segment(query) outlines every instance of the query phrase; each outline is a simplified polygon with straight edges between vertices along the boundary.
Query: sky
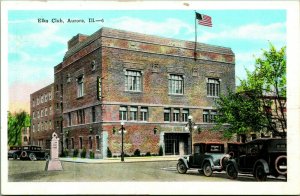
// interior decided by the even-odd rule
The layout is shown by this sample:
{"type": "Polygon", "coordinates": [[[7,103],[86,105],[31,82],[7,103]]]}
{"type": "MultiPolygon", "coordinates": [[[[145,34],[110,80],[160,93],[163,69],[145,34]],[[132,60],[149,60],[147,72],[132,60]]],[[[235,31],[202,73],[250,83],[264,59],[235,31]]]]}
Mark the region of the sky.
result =
{"type": "MultiPolygon", "coordinates": [[[[195,37],[195,14],[194,10],[179,10],[42,10],[8,10],[8,76],[9,98],[9,110],[14,112],[23,109],[29,112],[29,104],[30,94],[49,84],[53,83],[54,79],[53,67],[62,62],[64,54],[67,50],[67,42],[75,35],[79,33],[90,35],[98,30],[102,27],[108,27],[142,33],[176,39],[194,41],[195,37]],[[86,23],[67,23],[68,18],[73,19],[83,19],[86,23]],[[104,22],[89,23],[88,18],[94,18],[99,20],[103,19],[104,22]],[[65,23],[53,23],[52,19],[62,19],[65,23]],[[39,23],[38,19],[48,20],[48,23],[39,23]]],[[[260,57],[262,53],[262,49],[269,49],[269,41],[278,49],[286,45],[286,10],[282,10],[278,9],[274,10],[235,10],[225,9],[227,10],[195,10],[198,12],[212,17],[213,28],[197,25],[197,42],[227,47],[231,48],[235,54],[236,62],[236,84],[239,84],[239,79],[245,79],[246,75],[245,69],[252,71],[254,67],[255,58],[260,57]]]]}

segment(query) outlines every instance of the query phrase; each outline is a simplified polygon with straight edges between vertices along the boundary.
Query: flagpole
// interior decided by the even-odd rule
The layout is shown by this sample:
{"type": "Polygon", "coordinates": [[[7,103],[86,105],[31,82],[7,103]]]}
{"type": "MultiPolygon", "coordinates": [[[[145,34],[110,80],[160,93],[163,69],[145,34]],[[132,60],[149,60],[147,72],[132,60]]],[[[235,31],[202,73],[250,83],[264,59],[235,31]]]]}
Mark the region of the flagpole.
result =
{"type": "Polygon", "coordinates": [[[196,49],[197,51],[197,23],[196,10],[195,11],[195,16],[194,14],[195,20],[195,39],[194,54],[194,60],[196,61],[197,54],[196,49]]]}

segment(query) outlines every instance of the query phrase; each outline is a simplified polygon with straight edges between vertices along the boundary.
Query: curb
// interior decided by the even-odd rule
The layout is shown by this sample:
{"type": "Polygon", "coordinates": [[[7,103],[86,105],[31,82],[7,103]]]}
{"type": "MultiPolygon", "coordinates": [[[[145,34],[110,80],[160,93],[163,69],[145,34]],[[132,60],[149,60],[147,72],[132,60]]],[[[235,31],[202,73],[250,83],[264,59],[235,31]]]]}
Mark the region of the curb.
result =
{"type": "Polygon", "coordinates": [[[83,163],[92,164],[99,164],[112,163],[129,163],[146,162],[154,162],[171,161],[177,161],[179,157],[167,157],[169,158],[153,159],[142,159],[144,158],[137,159],[125,158],[123,162],[119,159],[91,159],[85,158],[87,159],[75,158],[59,158],[60,161],[65,162],[83,163]]]}

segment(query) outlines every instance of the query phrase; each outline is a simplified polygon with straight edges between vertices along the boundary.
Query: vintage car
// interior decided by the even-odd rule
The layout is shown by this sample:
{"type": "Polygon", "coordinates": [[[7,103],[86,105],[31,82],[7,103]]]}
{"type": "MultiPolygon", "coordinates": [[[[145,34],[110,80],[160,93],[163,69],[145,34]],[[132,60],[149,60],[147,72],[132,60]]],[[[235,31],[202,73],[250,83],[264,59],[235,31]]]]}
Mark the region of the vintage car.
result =
{"type": "Polygon", "coordinates": [[[237,142],[229,142],[231,143],[227,143],[227,154],[229,154],[231,158],[236,158],[239,154],[240,152],[239,151],[242,147],[243,143],[237,142]]]}
{"type": "Polygon", "coordinates": [[[182,157],[178,160],[177,167],[177,171],[181,174],[182,174],[186,173],[188,169],[194,168],[198,168],[200,173],[204,173],[204,175],[208,177],[212,175],[213,171],[217,171],[220,172],[226,168],[226,162],[230,159],[230,155],[224,153],[224,144],[222,143],[217,143],[212,142],[208,143],[198,143],[194,144],[194,154],[192,155],[187,155],[182,157]]]}
{"type": "Polygon", "coordinates": [[[22,151],[20,155],[20,159],[23,160],[28,160],[28,159],[33,161],[38,160],[48,160],[50,156],[49,155],[49,154],[44,151],[41,147],[37,146],[33,146],[29,145],[30,146],[24,146],[22,147],[22,151]]]}
{"type": "Polygon", "coordinates": [[[8,152],[8,158],[18,159],[21,153],[21,147],[17,146],[11,146],[8,152]]]}
{"type": "Polygon", "coordinates": [[[272,175],[276,177],[280,175],[287,176],[287,158],[286,143],[286,139],[274,138],[260,138],[246,143],[240,147],[239,153],[238,157],[228,160],[226,170],[228,176],[233,179],[235,179],[238,177],[238,173],[247,173],[251,174],[259,181],[265,181],[268,175],[272,175]]]}

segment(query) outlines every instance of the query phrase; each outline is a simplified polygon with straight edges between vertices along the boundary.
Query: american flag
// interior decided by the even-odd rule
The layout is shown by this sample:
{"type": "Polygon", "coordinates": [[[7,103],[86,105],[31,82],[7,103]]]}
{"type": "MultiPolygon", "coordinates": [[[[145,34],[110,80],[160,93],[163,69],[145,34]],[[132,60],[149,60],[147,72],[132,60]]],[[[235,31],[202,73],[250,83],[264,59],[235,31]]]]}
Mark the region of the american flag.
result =
{"type": "Polygon", "coordinates": [[[211,17],[203,14],[200,14],[196,12],[196,19],[198,20],[198,24],[205,26],[212,27],[212,21],[211,17]]]}

